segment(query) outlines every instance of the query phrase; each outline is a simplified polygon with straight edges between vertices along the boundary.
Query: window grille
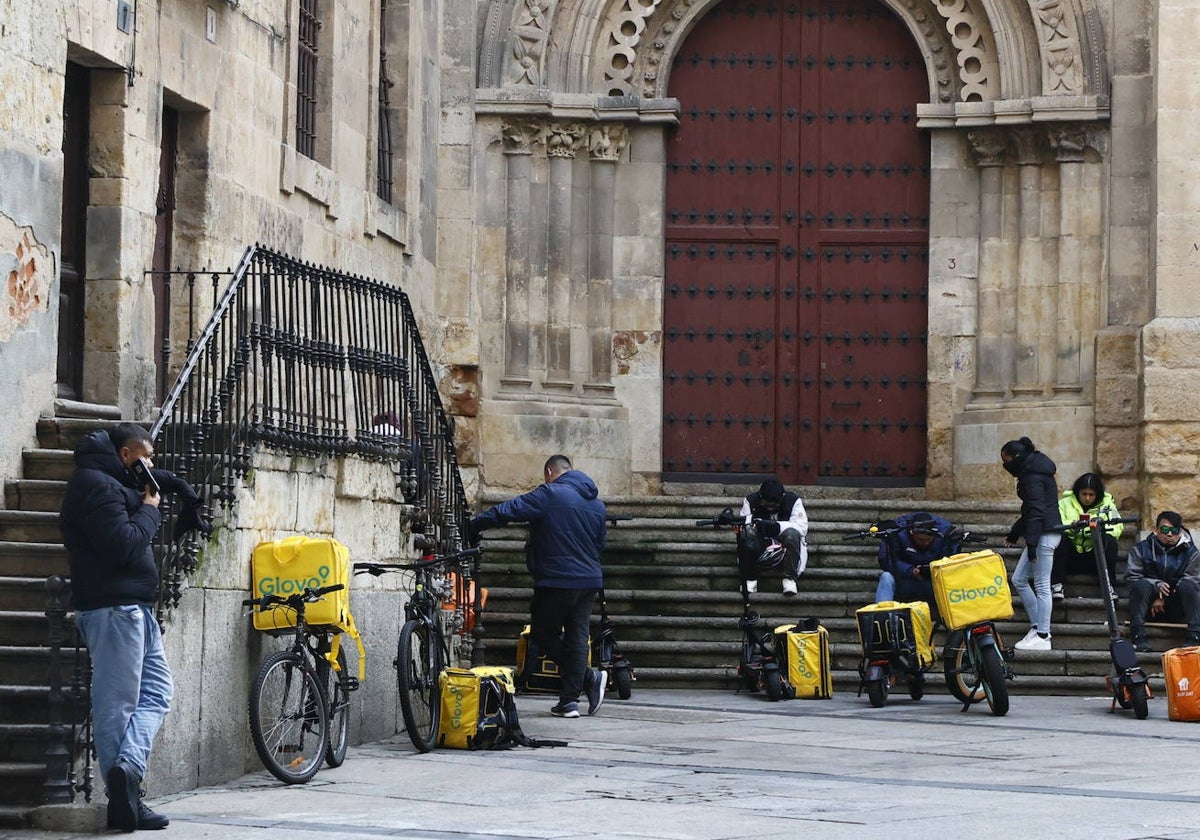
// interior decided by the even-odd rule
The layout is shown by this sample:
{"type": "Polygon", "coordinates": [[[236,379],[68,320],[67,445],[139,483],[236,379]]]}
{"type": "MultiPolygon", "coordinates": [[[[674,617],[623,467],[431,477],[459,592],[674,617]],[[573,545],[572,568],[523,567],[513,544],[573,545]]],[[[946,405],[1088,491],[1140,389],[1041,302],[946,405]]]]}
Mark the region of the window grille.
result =
{"type": "Polygon", "coordinates": [[[316,158],[316,107],[318,76],[318,42],[321,25],[317,0],[301,0],[298,43],[297,101],[296,124],[296,144],[298,152],[310,158],[316,158]]]}
{"type": "Polygon", "coordinates": [[[379,72],[378,77],[378,124],[376,190],[379,198],[391,204],[393,192],[393,150],[390,111],[390,89],[392,85],[389,78],[387,57],[388,51],[387,23],[388,13],[388,0],[380,0],[379,72]]]}

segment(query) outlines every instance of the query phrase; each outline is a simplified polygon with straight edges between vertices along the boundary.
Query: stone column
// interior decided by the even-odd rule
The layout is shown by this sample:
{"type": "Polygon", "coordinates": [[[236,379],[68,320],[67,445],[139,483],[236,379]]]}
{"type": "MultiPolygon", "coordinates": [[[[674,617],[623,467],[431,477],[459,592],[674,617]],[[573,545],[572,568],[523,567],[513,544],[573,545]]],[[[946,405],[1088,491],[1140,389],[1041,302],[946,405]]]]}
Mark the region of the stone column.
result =
{"type": "Polygon", "coordinates": [[[572,278],[577,269],[572,259],[573,221],[572,207],[574,159],[584,135],[584,128],[580,123],[567,126],[557,125],[549,127],[544,135],[549,162],[548,253],[548,295],[546,339],[547,373],[545,384],[546,391],[572,391],[574,386],[571,376],[571,332],[573,319],[572,278]]]}
{"type": "Polygon", "coordinates": [[[530,307],[531,161],[534,133],[528,124],[506,122],[502,130],[506,169],[507,207],[506,231],[505,318],[504,372],[501,380],[504,387],[528,389],[532,383],[530,376],[530,307]]]}
{"type": "Polygon", "coordinates": [[[1055,333],[1056,365],[1054,372],[1054,392],[1060,395],[1077,395],[1082,393],[1081,364],[1081,349],[1083,340],[1090,340],[1094,325],[1092,317],[1084,315],[1082,290],[1086,284],[1097,285],[1101,279],[1097,276],[1084,276],[1082,249],[1084,245],[1082,218],[1085,211],[1083,185],[1084,153],[1086,138],[1084,130],[1074,127],[1051,129],[1050,142],[1054,148],[1059,167],[1060,197],[1057,295],[1058,307],[1055,333]]]}
{"type": "Polygon", "coordinates": [[[1004,331],[1004,312],[1013,304],[1005,299],[1003,216],[1003,167],[1009,142],[1003,132],[992,130],[972,131],[968,136],[979,167],[980,189],[979,224],[979,303],[977,337],[976,380],[972,396],[973,401],[994,401],[1003,398],[1010,383],[1012,362],[1011,345],[1004,331]]]}
{"type": "Polygon", "coordinates": [[[614,389],[611,381],[612,337],[611,311],[615,190],[615,166],[628,139],[626,128],[599,124],[589,133],[588,146],[591,157],[590,180],[591,184],[587,304],[587,318],[590,352],[589,376],[584,386],[585,391],[611,398],[614,389]]]}
{"type": "Polygon", "coordinates": [[[1009,305],[1015,306],[1016,322],[1016,380],[1013,386],[1014,396],[1041,397],[1045,391],[1041,373],[1042,337],[1049,335],[1055,321],[1053,314],[1057,305],[1047,294],[1043,279],[1042,220],[1042,137],[1039,131],[1024,130],[1013,133],[1020,176],[1019,211],[1019,233],[1017,267],[1017,296],[1009,305]]]}

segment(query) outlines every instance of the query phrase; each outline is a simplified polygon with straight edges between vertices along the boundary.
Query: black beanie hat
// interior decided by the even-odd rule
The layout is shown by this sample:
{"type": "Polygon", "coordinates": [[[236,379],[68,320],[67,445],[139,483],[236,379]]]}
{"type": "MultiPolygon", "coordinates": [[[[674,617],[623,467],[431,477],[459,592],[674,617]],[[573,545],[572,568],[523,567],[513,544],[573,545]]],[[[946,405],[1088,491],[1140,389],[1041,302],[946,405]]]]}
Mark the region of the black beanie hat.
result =
{"type": "Polygon", "coordinates": [[[784,493],[784,487],[778,479],[773,478],[765,480],[761,485],[759,491],[761,500],[769,502],[777,502],[782,501],[784,493]]]}

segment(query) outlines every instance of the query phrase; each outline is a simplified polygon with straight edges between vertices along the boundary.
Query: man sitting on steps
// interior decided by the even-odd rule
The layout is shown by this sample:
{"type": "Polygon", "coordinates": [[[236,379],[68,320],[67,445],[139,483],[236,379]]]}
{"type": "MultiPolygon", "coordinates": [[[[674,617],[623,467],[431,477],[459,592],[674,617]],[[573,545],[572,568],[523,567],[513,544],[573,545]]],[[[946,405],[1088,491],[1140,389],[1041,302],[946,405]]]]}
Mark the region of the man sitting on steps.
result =
{"type": "Polygon", "coordinates": [[[798,495],[785,489],[779,480],[772,478],[762,482],[759,490],[745,497],[740,514],[746,526],[739,535],[738,555],[740,571],[749,593],[757,593],[758,560],[771,539],[777,540],[784,548],[782,592],[785,596],[797,595],[797,578],[806,569],[807,557],[806,537],[808,528],[807,513],[798,495]]]}
{"type": "Polygon", "coordinates": [[[1183,528],[1181,515],[1173,511],[1164,511],[1157,516],[1153,533],[1134,545],[1127,558],[1126,580],[1130,589],[1129,604],[1132,641],[1137,651],[1145,652],[1150,650],[1144,627],[1147,617],[1162,617],[1166,620],[1183,618],[1187,624],[1186,645],[1200,645],[1200,554],[1187,529],[1183,528]]]}

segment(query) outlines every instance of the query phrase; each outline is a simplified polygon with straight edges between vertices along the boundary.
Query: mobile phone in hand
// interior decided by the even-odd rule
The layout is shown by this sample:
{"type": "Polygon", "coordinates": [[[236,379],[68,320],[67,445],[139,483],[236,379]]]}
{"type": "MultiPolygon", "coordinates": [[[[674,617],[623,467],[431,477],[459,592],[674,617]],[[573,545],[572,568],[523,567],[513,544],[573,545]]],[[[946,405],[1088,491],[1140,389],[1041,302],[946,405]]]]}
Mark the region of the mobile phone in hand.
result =
{"type": "Polygon", "coordinates": [[[130,468],[139,487],[144,490],[148,489],[155,495],[161,495],[161,490],[151,471],[149,464],[145,458],[138,458],[131,463],[130,468]]]}

